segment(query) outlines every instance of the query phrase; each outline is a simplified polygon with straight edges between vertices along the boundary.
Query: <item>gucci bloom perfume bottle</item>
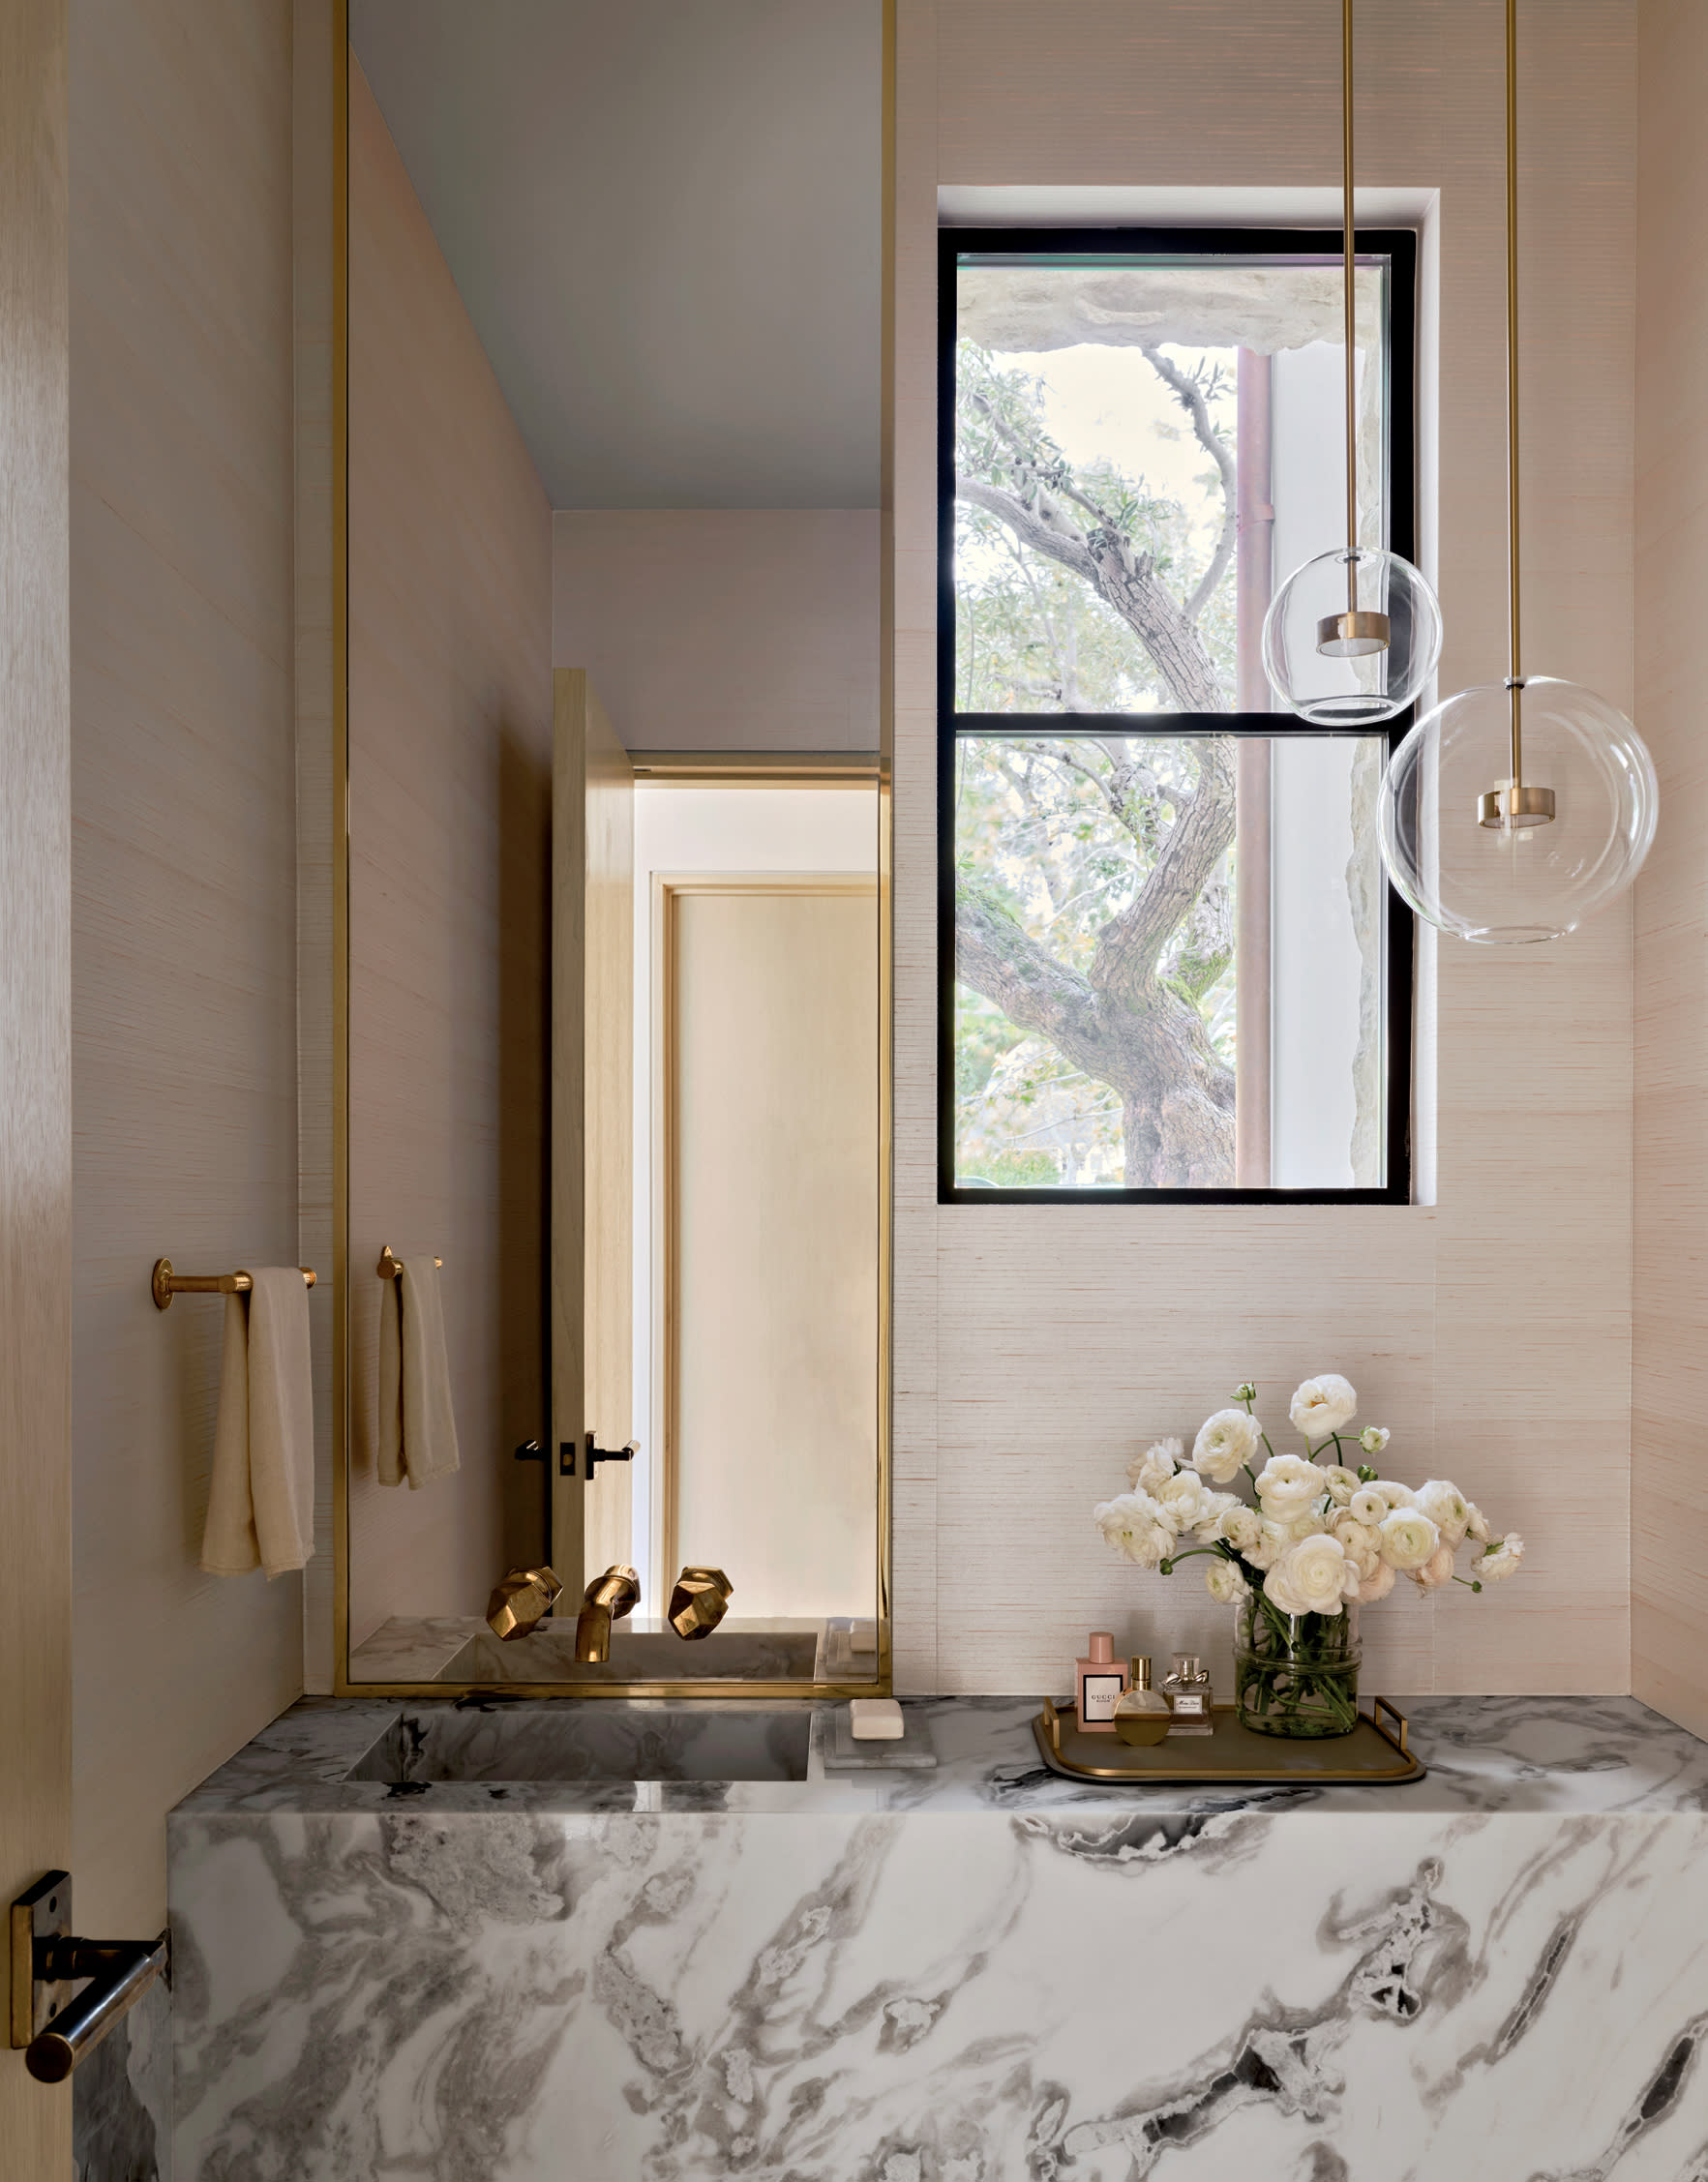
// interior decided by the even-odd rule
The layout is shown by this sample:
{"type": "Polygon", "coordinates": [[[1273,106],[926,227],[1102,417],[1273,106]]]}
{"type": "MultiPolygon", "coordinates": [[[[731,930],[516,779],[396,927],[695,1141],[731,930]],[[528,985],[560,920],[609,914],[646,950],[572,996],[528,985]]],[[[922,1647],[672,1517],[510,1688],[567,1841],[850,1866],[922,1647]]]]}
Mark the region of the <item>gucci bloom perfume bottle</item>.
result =
{"type": "Polygon", "coordinates": [[[1076,1709],[1080,1726],[1086,1732],[1114,1733],[1114,1708],[1127,1687],[1127,1666],[1115,1659],[1112,1632],[1094,1630],[1089,1637],[1089,1656],[1076,1660],[1076,1709]]]}

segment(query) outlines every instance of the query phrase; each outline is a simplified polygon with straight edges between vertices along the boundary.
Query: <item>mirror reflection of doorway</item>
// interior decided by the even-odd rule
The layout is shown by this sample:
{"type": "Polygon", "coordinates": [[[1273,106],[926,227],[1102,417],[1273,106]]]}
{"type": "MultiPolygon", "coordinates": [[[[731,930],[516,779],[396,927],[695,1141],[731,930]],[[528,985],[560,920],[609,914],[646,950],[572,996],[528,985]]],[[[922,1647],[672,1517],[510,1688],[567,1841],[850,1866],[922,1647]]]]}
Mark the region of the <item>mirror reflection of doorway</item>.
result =
{"type": "Polygon", "coordinates": [[[827,1616],[866,1622],[875,1614],[879,1215],[877,799],[873,782],[750,787],[735,776],[716,781],[641,781],[636,795],[637,997],[636,1426],[644,1451],[631,1486],[635,1559],[661,1599],[684,1563],[721,1566],[734,1581],[733,1622],[822,1629],[827,1616]]]}

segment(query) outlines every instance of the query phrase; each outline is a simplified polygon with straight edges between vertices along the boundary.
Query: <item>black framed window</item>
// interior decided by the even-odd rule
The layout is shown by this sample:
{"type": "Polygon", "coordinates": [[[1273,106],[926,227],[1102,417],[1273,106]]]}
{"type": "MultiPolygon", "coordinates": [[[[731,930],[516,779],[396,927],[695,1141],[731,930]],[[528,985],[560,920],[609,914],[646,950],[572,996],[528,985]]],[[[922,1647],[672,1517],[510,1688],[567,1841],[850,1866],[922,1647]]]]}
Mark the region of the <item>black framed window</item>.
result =
{"type": "MultiPolygon", "coordinates": [[[[958,230],[942,235],[940,408],[940,1201],[1407,1202],[1412,919],[1380,870],[1376,819],[1382,770],[1410,715],[1382,726],[1328,729],[1274,709],[1262,664],[1262,620],[1275,589],[1301,562],[1344,546],[1344,291],[1337,231],[958,230]]],[[[1375,230],[1357,237],[1361,540],[1414,557],[1415,235],[1375,230]]]]}

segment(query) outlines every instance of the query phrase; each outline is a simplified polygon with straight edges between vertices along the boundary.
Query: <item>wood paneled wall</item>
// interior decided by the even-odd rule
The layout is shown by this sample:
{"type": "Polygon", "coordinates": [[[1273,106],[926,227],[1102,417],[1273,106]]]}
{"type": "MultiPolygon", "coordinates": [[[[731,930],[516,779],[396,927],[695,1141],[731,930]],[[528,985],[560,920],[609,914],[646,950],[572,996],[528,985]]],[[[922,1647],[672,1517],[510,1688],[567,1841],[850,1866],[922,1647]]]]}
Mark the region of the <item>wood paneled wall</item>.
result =
{"type": "Polygon", "coordinates": [[[1633,1478],[1633,1683],[1635,1692],[1700,1735],[1708,1735],[1708,1484],[1695,1436],[1708,1400],[1708,1147],[1703,1126],[1708,1066],[1708,751],[1701,723],[1708,634],[1699,604],[1708,573],[1708,396],[1700,363],[1708,338],[1708,273],[1699,243],[1708,209],[1708,146],[1699,124],[1698,96],[1708,77],[1708,14],[1693,0],[1640,0],[1639,22],[1636,555],[1637,716],[1663,784],[1660,833],[1636,889],[1636,1233],[1633,1478]]]}
{"type": "Polygon", "coordinates": [[[352,1361],[351,1643],[358,1643],[390,1614],[478,1613],[506,1565],[541,1547],[542,1468],[511,1461],[513,1445],[544,1431],[548,918],[552,755],[550,506],[366,81],[352,60],[350,102],[350,755],[351,863],[350,1113],[352,1361]],[[379,1488],[373,1478],[379,1249],[440,1254],[463,1470],[422,1490],[379,1488]]]}
{"type": "MultiPolygon", "coordinates": [[[[1227,1664],[1227,1618],[1189,1577],[1147,1577],[1107,1556],[1089,1517],[1151,1437],[1190,1430],[1247,1375],[1262,1383],[1272,1423],[1304,1372],[1333,1367],[1352,1377],[1406,1477],[1449,1474],[1531,1542],[1530,1571],[1500,1594],[1398,1599],[1365,1618],[1371,1684],[1398,1690],[1621,1690],[1629,1687],[1628,1477],[1631,1380],[1633,1095],[1630,903],[1554,947],[1507,953],[1443,944],[1437,983],[1438,1202],[1407,1209],[938,1208],[935,1202],[934,430],[936,193],[941,185],[1149,185],[1251,191],[1339,182],[1337,22],[1316,0],[1159,0],[1121,11],[1088,0],[898,0],[895,342],[896,1223],[895,1406],[897,1675],[902,1689],[988,1691],[1060,1687],[1086,1629],[1108,1626],[1146,1650],[1189,1643],[1227,1664]]],[[[1528,663],[1631,702],[1636,0],[1559,0],[1526,12],[1522,110],[1528,663]]],[[[1372,188],[1440,192],[1439,577],[1448,631],[1443,691],[1503,673],[1502,12],[1499,0],[1372,0],[1359,14],[1360,179],[1372,188]]]]}
{"type": "MultiPolygon", "coordinates": [[[[72,1626],[71,1361],[70,638],[68,606],[67,15],[65,0],[15,0],[0,15],[0,1046],[6,1091],[0,1106],[0,1885],[6,1900],[71,1856],[71,1629],[72,1626]]],[[[0,2134],[5,2170],[22,2182],[58,2182],[71,2167],[71,2102],[30,2079],[17,2053],[0,2055],[0,2134]]]]}
{"type": "Polygon", "coordinates": [[[302,1581],[207,1577],[197,1568],[220,1368],[220,1305],[184,1298],[160,1315],[148,1296],[149,1266],[163,1252],[190,1270],[297,1259],[292,668],[291,15],[289,0],[88,0],[74,13],[71,56],[73,933],[75,1170],[75,1853],[79,1920],[94,1932],[155,1931],[164,1920],[164,1811],[294,1698],[302,1685],[302,1581]]]}

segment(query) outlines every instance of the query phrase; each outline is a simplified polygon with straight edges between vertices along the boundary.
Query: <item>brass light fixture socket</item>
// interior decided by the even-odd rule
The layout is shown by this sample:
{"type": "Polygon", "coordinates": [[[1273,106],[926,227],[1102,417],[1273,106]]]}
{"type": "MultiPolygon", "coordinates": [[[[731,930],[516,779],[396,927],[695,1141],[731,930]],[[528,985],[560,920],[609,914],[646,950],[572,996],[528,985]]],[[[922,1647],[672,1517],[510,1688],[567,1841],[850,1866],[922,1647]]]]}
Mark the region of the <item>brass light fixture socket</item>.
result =
{"type": "Polygon", "coordinates": [[[532,1569],[512,1569],[494,1589],[489,1600],[486,1617],[490,1628],[502,1641],[511,1641],[529,1635],[554,1607],[564,1588],[550,1566],[532,1569]]]}
{"type": "Polygon", "coordinates": [[[683,1569],[673,1591],[667,1618],[678,1636],[687,1641],[706,1637],[724,1618],[734,1587],[721,1569],[704,1566],[690,1566],[683,1569]]]}
{"type": "Polygon", "coordinates": [[[1391,620],[1389,615],[1373,611],[1355,610],[1324,617],[1318,621],[1316,649],[1320,655],[1336,658],[1353,658],[1370,656],[1387,650],[1391,643],[1391,620]]]}
{"type": "Polygon", "coordinates": [[[1540,826],[1553,822],[1556,816],[1556,798],[1553,791],[1545,787],[1506,784],[1483,793],[1479,800],[1479,825],[1495,830],[1519,830],[1540,826]]]}

